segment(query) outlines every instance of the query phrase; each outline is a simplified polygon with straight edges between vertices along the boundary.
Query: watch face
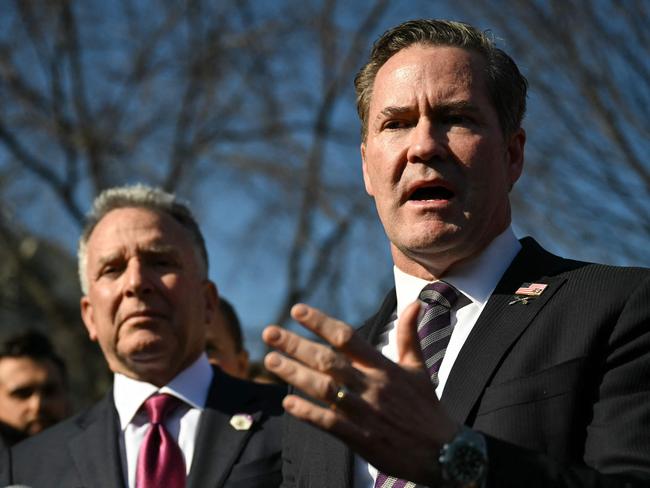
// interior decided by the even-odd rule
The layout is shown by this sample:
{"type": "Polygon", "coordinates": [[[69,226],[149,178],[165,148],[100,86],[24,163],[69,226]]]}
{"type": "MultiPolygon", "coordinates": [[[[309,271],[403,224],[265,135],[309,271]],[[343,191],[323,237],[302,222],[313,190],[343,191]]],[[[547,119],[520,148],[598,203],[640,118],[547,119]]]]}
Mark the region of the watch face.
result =
{"type": "Polygon", "coordinates": [[[468,429],[464,429],[458,434],[454,440],[442,448],[439,459],[444,479],[460,486],[467,487],[476,487],[485,474],[487,463],[487,457],[482,436],[479,434],[468,429]]]}
{"type": "Polygon", "coordinates": [[[451,458],[448,468],[448,472],[452,480],[464,483],[476,482],[482,477],[485,466],[485,456],[479,449],[472,444],[468,443],[462,443],[454,447],[453,452],[450,452],[451,458]]]}

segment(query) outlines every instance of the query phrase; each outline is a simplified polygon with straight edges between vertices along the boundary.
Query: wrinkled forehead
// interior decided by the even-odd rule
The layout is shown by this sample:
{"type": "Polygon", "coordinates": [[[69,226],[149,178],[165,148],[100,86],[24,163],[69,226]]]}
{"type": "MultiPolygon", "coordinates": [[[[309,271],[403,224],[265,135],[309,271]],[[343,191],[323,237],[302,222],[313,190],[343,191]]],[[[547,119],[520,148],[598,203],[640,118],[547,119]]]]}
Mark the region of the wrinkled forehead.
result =
{"type": "Polygon", "coordinates": [[[373,95],[370,104],[371,111],[381,105],[402,99],[407,99],[415,94],[429,91],[441,98],[448,98],[457,92],[472,90],[477,94],[487,95],[487,85],[485,77],[485,61],[479,53],[458,47],[415,44],[396,53],[380,68],[374,81],[373,95]]]}
{"type": "Polygon", "coordinates": [[[145,208],[129,207],[116,209],[107,213],[97,224],[89,236],[87,244],[87,251],[90,262],[108,258],[114,255],[149,253],[175,253],[179,254],[192,253],[200,264],[198,253],[190,232],[181,224],[168,214],[145,208]]]}

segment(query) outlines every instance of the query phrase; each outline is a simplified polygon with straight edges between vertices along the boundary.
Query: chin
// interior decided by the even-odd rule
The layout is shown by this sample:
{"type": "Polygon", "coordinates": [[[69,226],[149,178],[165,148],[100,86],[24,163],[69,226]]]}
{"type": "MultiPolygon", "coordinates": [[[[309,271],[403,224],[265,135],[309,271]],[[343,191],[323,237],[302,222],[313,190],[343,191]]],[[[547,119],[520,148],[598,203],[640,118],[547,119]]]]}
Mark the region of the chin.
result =
{"type": "Polygon", "coordinates": [[[123,357],[128,357],[138,361],[144,361],[162,356],[170,357],[172,352],[170,348],[173,339],[154,332],[146,330],[142,330],[128,338],[128,340],[122,343],[120,348],[123,352],[123,357]]]}
{"type": "Polygon", "coordinates": [[[128,372],[127,375],[136,380],[149,383],[159,387],[164,386],[178,373],[172,370],[171,371],[169,362],[164,363],[148,364],[137,363],[130,366],[129,374],[128,372]]]}
{"type": "Polygon", "coordinates": [[[443,252],[457,246],[461,238],[461,229],[457,226],[447,224],[440,226],[421,226],[420,232],[412,232],[407,238],[402,240],[400,247],[415,253],[434,253],[443,252]]]}

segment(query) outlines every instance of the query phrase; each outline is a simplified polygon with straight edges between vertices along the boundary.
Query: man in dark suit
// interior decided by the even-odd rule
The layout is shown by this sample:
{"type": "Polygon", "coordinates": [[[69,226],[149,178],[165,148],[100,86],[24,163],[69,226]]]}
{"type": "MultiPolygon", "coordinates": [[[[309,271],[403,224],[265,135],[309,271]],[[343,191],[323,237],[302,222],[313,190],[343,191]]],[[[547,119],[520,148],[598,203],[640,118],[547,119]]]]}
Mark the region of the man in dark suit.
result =
{"type": "Polygon", "coordinates": [[[280,483],[280,418],[283,389],[239,380],[211,367],[205,354],[206,325],[213,319],[218,299],[215,285],[208,278],[208,259],[202,234],[188,207],[164,191],[139,185],[106,190],[95,201],[79,244],[79,270],[82,287],[81,314],[91,339],[97,341],[114,376],[114,386],[105,398],[88,410],[12,448],[10,482],[37,487],[189,487],[275,487],[280,483]]]}
{"type": "Polygon", "coordinates": [[[521,123],[525,110],[527,84],[512,59],[476,28],[456,22],[420,20],[407,22],[385,33],[375,44],[369,61],[355,78],[363,141],[361,147],[364,181],[390,241],[396,285],[377,312],[356,334],[349,326],[301,303],[292,308],[292,317],[329,344],[321,345],[272,325],[264,331],[264,341],[286,354],[267,354],[266,367],[306,394],[287,395],[283,403],[287,412],[283,474],[285,487],[362,487],[467,486],[476,487],[591,486],[649,486],[650,477],[650,273],[647,269],[617,268],[562,259],[545,251],[531,237],[518,241],[511,230],[509,192],[523,170],[525,135],[521,123]]]}

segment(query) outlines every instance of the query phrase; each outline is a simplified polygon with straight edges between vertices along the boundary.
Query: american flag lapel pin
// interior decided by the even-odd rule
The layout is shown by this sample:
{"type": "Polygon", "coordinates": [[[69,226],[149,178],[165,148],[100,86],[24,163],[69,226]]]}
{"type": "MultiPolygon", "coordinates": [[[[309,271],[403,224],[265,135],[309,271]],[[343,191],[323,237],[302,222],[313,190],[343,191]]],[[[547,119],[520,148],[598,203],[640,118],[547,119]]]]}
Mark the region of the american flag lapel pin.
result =
{"type": "Polygon", "coordinates": [[[537,297],[541,295],[548,285],[539,283],[523,283],[515,292],[515,299],[508,303],[510,305],[517,303],[527,304],[530,299],[537,297]]]}

